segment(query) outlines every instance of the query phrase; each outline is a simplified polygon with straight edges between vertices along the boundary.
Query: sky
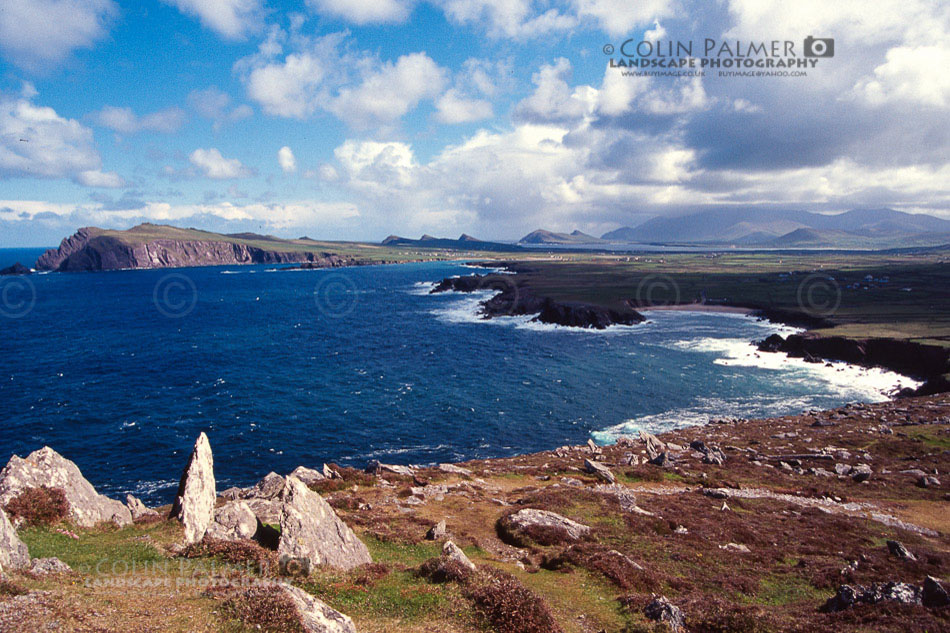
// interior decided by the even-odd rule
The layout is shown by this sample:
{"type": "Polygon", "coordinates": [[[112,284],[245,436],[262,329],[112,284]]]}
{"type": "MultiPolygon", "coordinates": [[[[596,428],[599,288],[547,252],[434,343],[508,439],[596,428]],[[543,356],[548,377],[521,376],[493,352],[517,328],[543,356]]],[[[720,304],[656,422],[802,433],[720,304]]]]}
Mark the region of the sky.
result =
{"type": "Polygon", "coordinates": [[[933,0],[774,0],[0,0],[0,246],[51,246],[84,225],[124,228],[146,221],[227,232],[252,231],[286,237],[379,240],[390,234],[456,236],[464,232],[485,239],[516,239],[537,227],[600,233],[654,217],[714,208],[800,209],[821,212],[883,207],[950,217],[950,4],[933,0]]]}

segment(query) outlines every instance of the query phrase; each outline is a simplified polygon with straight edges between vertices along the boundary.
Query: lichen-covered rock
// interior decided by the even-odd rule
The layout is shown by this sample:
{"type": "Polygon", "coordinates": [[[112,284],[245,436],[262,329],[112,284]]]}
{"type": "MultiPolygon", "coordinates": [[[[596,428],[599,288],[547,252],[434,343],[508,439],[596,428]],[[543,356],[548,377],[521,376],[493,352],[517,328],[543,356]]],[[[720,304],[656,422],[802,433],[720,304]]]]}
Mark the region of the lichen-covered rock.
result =
{"type": "Polygon", "coordinates": [[[412,477],[414,474],[414,470],[410,467],[402,465],[397,465],[381,463],[377,460],[371,460],[367,465],[365,469],[366,472],[372,474],[377,474],[388,473],[408,477],[412,477]]]}
{"type": "Polygon", "coordinates": [[[126,505],[130,512],[133,520],[137,520],[145,517],[156,516],[159,514],[154,510],[146,507],[142,501],[129,493],[126,497],[126,505]]]}
{"type": "Polygon", "coordinates": [[[282,561],[295,560],[310,566],[326,565],[346,570],[372,562],[368,549],[356,536],[319,494],[312,491],[301,481],[294,477],[287,477],[280,497],[281,505],[280,525],[281,530],[278,554],[282,561]]]}
{"type": "Polygon", "coordinates": [[[299,588],[282,582],[280,587],[293,602],[299,612],[301,624],[307,633],[356,633],[357,629],[349,617],[333,609],[310,594],[299,588]]]}
{"type": "Polygon", "coordinates": [[[426,534],[425,539],[434,541],[445,538],[447,531],[446,523],[444,519],[430,528],[426,534]]]}
{"type": "Polygon", "coordinates": [[[6,514],[1,508],[0,511],[0,571],[25,568],[30,565],[30,556],[26,545],[20,540],[6,514]]]}
{"type": "Polygon", "coordinates": [[[851,470],[850,475],[855,482],[859,483],[869,480],[873,472],[870,466],[862,463],[857,465],[851,470]]]}
{"type": "Polygon", "coordinates": [[[248,492],[246,496],[250,498],[267,499],[276,499],[281,493],[284,487],[284,478],[274,472],[270,472],[253,487],[248,492]]]}
{"type": "Polygon", "coordinates": [[[470,570],[474,571],[476,568],[475,564],[467,557],[461,549],[451,541],[446,541],[442,549],[442,558],[456,563],[470,570]]]}
{"type": "Polygon", "coordinates": [[[835,596],[829,599],[821,608],[821,612],[834,612],[846,610],[862,604],[875,604],[883,602],[895,602],[901,604],[922,604],[922,588],[902,582],[889,582],[887,583],[875,583],[869,586],[855,585],[844,585],[840,586],[835,596]]]}
{"type": "Polygon", "coordinates": [[[527,508],[501,518],[498,523],[500,535],[510,543],[521,544],[532,541],[541,545],[551,545],[568,542],[576,542],[588,536],[591,530],[589,526],[582,524],[550,511],[527,508]]]}
{"type": "Polygon", "coordinates": [[[258,520],[246,502],[238,500],[230,502],[216,509],[214,515],[214,520],[207,529],[206,536],[217,539],[230,541],[252,539],[258,531],[258,520]]]}
{"type": "Polygon", "coordinates": [[[586,472],[595,475],[598,479],[611,484],[616,482],[616,478],[609,468],[603,464],[589,459],[584,459],[584,465],[586,472]]]}
{"type": "Polygon", "coordinates": [[[202,432],[198,438],[188,463],[182,475],[170,517],[177,519],[184,525],[185,541],[188,545],[200,541],[213,521],[216,497],[213,467],[213,457],[207,435],[202,432]]]}
{"type": "Polygon", "coordinates": [[[120,526],[132,523],[132,515],[123,503],[99,494],[89,481],[85,479],[76,464],[60,455],[50,447],[44,447],[23,458],[13,455],[0,474],[0,507],[27,489],[45,487],[62,489],[68,503],[70,520],[82,527],[91,527],[101,522],[113,522],[120,526]]]}
{"type": "Polygon", "coordinates": [[[39,575],[43,575],[63,573],[68,573],[73,570],[68,565],[56,557],[42,558],[33,559],[29,571],[34,574],[39,575]]]}
{"type": "Polygon", "coordinates": [[[295,477],[300,480],[306,485],[311,486],[327,478],[320,472],[314,469],[308,468],[303,466],[299,466],[288,475],[295,477]]]}
{"type": "Polygon", "coordinates": [[[897,557],[905,560],[916,561],[916,556],[911,553],[901,542],[893,540],[888,540],[886,544],[890,553],[897,557]]]}
{"type": "Polygon", "coordinates": [[[665,623],[675,632],[682,630],[685,623],[685,616],[680,608],[672,604],[669,600],[662,596],[658,596],[654,595],[652,600],[644,610],[644,614],[651,620],[665,623]]]}

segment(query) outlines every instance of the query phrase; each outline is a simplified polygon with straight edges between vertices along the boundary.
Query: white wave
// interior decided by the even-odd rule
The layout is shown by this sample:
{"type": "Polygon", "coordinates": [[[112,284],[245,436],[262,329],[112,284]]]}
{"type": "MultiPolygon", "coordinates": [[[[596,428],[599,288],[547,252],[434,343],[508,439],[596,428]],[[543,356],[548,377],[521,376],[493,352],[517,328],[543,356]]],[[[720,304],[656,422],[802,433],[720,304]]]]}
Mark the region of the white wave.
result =
{"type": "Polygon", "coordinates": [[[438,284],[437,282],[419,281],[421,282],[415,282],[408,291],[409,294],[419,296],[428,296],[432,290],[436,288],[438,284]]]}

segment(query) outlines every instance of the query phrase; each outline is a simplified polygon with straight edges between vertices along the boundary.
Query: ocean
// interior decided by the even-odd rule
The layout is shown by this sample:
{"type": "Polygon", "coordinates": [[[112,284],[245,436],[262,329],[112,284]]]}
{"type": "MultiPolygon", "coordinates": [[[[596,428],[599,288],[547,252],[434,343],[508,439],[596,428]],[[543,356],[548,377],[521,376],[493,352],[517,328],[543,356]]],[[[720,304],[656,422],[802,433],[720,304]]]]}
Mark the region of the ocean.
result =
{"type": "MultiPolygon", "coordinates": [[[[0,461],[49,445],[74,462],[100,491],[118,497],[129,491],[151,504],[170,502],[196,435],[206,430],[213,447],[218,488],[251,485],[271,470],[283,474],[300,465],[317,467],[328,461],[362,468],[369,459],[409,465],[505,456],[595,440],[604,444],[641,428],[656,431],[727,416],[770,416],[886,398],[886,391],[913,382],[891,373],[836,364],[827,366],[756,352],[751,342],[790,329],[744,316],[685,312],[651,312],[647,323],[595,332],[535,324],[523,316],[484,321],[476,316],[478,301],[490,295],[427,294],[434,283],[445,277],[479,272],[458,262],[303,271],[271,266],[242,266],[90,273],[55,273],[0,280],[0,461]]],[[[0,262],[25,261],[24,252],[0,251],[0,262]]]]}

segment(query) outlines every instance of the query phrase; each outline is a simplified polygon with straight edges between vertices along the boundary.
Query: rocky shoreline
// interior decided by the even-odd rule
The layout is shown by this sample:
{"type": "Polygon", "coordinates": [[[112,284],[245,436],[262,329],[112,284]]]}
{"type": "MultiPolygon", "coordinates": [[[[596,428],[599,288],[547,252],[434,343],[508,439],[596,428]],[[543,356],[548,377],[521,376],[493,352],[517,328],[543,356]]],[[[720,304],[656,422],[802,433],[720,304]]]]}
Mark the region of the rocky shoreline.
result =
{"type": "Polygon", "coordinates": [[[174,505],[152,510],[130,495],[125,505],[98,494],[75,465],[48,447],[9,462],[0,476],[0,630],[45,630],[72,626],[70,618],[106,630],[141,628],[139,598],[187,613],[190,620],[212,617],[216,630],[232,617],[265,631],[301,630],[324,633],[399,630],[609,633],[652,630],[653,622],[674,631],[875,631],[940,630],[950,629],[950,602],[945,589],[950,571],[950,520],[945,479],[950,463],[950,397],[934,395],[763,420],[715,420],[704,426],[622,438],[613,446],[566,446],[532,455],[423,467],[369,462],[363,471],[324,464],[322,468],[299,467],[285,476],[270,473],[254,486],[217,491],[210,440],[201,433],[184,468],[174,505]],[[236,586],[211,572],[208,588],[190,593],[128,588],[120,595],[95,591],[105,574],[83,554],[104,538],[111,545],[102,555],[112,561],[121,542],[158,560],[207,562],[219,560],[256,562],[239,577],[254,583],[236,586]],[[444,598],[445,610],[423,611],[398,625],[372,605],[393,590],[444,598]],[[302,629],[281,629],[261,614],[280,603],[302,629]],[[49,527],[36,527],[40,497],[58,511],[49,527]],[[68,605],[78,583],[86,608],[68,605]],[[346,598],[353,585],[369,602],[346,598]],[[604,600],[617,606],[606,611],[597,606],[604,600]]]}
{"type": "MultiPolygon", "coordinates": [[[[746,310],[750,316],[789,326],[806,328],[806,332],[785,337],[774,335],[763,341],[754,341],[760,352],[781,353],[815,362],[840,361],[865,367],[879,367],[925,382],[918,390],[905,390],[902,395],[931,395],[950,391],[950,346],[941,347],[892,338],[857,339],[815,334],[807,329],[830,327],[826,319],[786,310],[779,310],[737,303],[718,303],[714,306],[746,310]]],[[[480,315],[487,319],[501,316],[536,315],[534,321],[573,327],[604,329],[613,325],[631,325],[645,321],[646,317],[629,302],[621,309],[612,309],[593,304],[558,302],[546,297],[539,297],[529,288],[518,282],[516,267],[503,266],[515,274],[490,274],[447,278],[438,283],[431,293],[493,290],[499,293],[481,304],[480,315]]],[[[480,262],[472,265],[495,268],[500,266],[495,262],[480,262]]]]}

